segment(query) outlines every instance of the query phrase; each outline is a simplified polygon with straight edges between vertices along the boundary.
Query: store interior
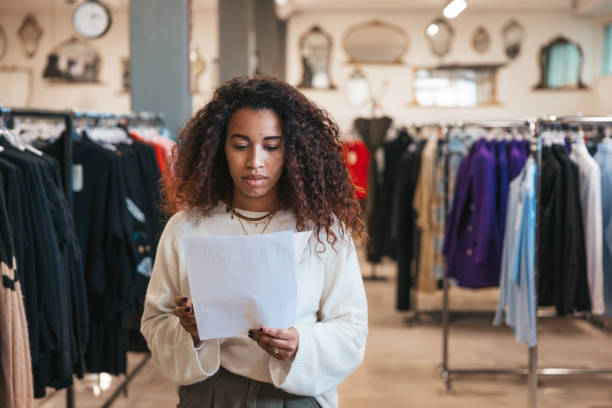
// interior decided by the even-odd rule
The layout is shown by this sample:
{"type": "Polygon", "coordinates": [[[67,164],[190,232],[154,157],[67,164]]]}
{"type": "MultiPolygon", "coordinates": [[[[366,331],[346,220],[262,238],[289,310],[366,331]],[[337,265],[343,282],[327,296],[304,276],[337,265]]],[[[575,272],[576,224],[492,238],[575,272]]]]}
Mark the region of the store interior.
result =
{"type": "MultiPolygon", "coordinates": [[[[0,170],[5,204],[21,280],[21,315],[31,323],[11,326],[31,345],[24,370],[34,372],[33,382],[12,387],[34,389],[34,399],[6,407],[167,407],[179,403],[174,384],[153,364],[137,326],[160,232],[163,228],[159,182],[171,171],[172,148],[186,121],[211,99],[215,88],[232,77],[265,74],[288,82],[326,111],[339,126],[346,160],[372,241],[357,246],[369,309],[369,332],[364,363],[338,387],[340,407],[612,407],[612,150],[607,154],[612,133],[612,1],[606,0],[197,0],[0,0],[0,170]],[[134,218],[135,254],[103,252],[103,238],[78,257],[76,231],[124,227],[113,212],[124,209],[134,218]],[[79,327],[79,323],[103,319],[95,309],[113,295],[91,276],[114,281],[117,271],[133,278],[120,284],[131,293],[128,314],[116,314],[116,326],[79,327]],[[3,162],[4,143],[19,146],[22,154],[48,158],[48,173],[35,182],[48,187],[42,196],[3,162]],[[131,198],[96,208],[102,198],[114,195],[110,181],[101,177],[94,187],[83,182],[91,166],[119,173],[131,198]],[[468,211],[490,223],[476,228],[486,245],[472,249],[462,214],[468,211]],[[496,202],[493,214],[483,214],[475,196],[462,199],[460,191],[477,185],[496,202]],[[107,152],[90,161],[75,135],[85,130],[107,152]],[[460,162],[477,155],[479,143],[495,153],[491,162],[464,172],[460,162]],[[72,355],[71,368],[48,362],[63,353],[72,355]],[[44,225],[57,232],[57,237],[33,238],[44,225]],[[478,258],[495,265],[485,270],[471,261],[473,249],[478,258]],[[89,302],[89,313],[79,312],[80,302],[89,302]],[[94,223],[87,211],[104,212],[94,223]],[[121,152],[120,159],[107,160],[109,152],[121,152]],[[137,150],[132,138],[149,147],[137,150]],[[67,319],[71,322],[57,330],[52,327],[67,319]],[[582,176],[588,167],[598,178],[582,176]]],[[[4,290],[14,292],[16,279],[3,269],[4,290]]],[[[0,382],[6,397],[12,381],[0,382]]]]}

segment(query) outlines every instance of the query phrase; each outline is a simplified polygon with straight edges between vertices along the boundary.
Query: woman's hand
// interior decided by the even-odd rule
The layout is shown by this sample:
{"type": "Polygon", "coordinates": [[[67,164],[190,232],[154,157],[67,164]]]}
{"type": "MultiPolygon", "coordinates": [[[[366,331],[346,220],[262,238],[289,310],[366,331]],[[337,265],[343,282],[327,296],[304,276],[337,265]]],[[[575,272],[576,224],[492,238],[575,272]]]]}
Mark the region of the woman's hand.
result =
{"type": "Polygon", "coordinates": [[[199,343],[199,336],[194,313],[192,301],[188,298],[183,296],[180,296],[175,299],[175,304],[177,305],[174,310],[174,314],[179,318],[181,326],[191,335],[193,340],[194,346],[199,343]]]}
{"type": "Polygon", "coordinates": [[[296,355],[299,345],[299,335],[297,330],[292,327],[288,329],[281,329],[267,328],[262,328],[249,330],[249,337],[256,341],[261,348],[273,357],[280,360],[287,360],[292,358],[296,355]]]}

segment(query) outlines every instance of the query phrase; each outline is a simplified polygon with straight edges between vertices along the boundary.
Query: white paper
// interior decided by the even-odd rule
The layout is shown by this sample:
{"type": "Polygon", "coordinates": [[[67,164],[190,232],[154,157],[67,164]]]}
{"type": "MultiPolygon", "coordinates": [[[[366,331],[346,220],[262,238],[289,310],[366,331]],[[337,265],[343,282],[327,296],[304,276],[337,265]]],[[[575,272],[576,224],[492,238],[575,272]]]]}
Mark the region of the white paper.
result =
{"type": "Polygon", "coordinates": [[[277,328],[289,328],[295,323],[296,313],[297,287],[295,271],[297,264],[303,253],[312,232],[296,233],[287,230],[286,232],[247,236],[213,236],[201,237],[189,236],[183,238],[186,260],[186,264],[200,340],[232,337],[263,326],[277,328]]]}

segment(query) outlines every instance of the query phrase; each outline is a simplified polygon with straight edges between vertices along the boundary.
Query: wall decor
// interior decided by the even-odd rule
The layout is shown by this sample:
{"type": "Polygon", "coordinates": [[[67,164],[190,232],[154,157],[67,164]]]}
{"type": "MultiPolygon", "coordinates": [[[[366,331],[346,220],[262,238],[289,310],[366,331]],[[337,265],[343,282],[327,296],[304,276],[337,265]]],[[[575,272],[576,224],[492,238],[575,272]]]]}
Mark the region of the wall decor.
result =
{"type": "Polygon", "coordinates": [[[489,48],[490,44],[490,36],[488,32],[484,27],[480,26],[475,31],[472,38],[472,45],[475,51],[482,53],[486,52],[489,48]]]}
{"type": "Polygon", "coordinates": [[[347,82],[346,93],[347,98],[350,104],[355,107],[362,107],[371,100],[371,89],[370,84],[362,70],[358,67],[356,67],[349,77],[347,82]]]}
{"type": "Polygon", "coordinates": [[[414,106],[437,107],[466,107],[489,106],[497,104],[497,73],[502,64],[487,65],[449,65],[433,67],[418,67],[414,69],[413,82],[413,102],[414,106]]]}
{"type": "Polygon", "coordinates": [[[8,47],[8,39],[4,30],[2,26],[0,26],[0,59],[2,59],[5,54],[8,47]]]}
{"type": "Polygon", "coordinates": [[[126,92],[129,93],[131,88],[131,63],[129,57],[122,57],[121,60],[122,76],[121,80],[122,86],[122,92],[126,92]]]}
{"type": "Polygon", "coordinates": [[[520,55],[521,47],[524,39],[525,31],[523,27],[520,23],[515,20],[511,20],[503,27],[502,32],[504,51],[507,57],[512,60],[516,58],[520,55]]]}
{"type": "Polygon", "coordinates": [[[74,10],[72,21],[74,27],[78,34],[87,39],[94,39],[99,38],[106,34],[111,27],[112,19],[110,9],[98,0],[89,0],[81,4],[74,10]]]}
{"type": "Polygon", "coordinates": [[[44,70],[43,77],[48,80],[55,82],[72,83],[98,83],[98,75],[101,63],[101,59],[98,52],[85,42],[74,37],[61,44],[48,54],[47,59],[47,64],[44,70]]]}
{"type": "Polygon", "coordinates": [[[33,95],[33,73],[31,67],[12,65],[2,65],[0,68],[0,88],[2,91],[2,103],[8,106],[21,107],[27,107],[31,106],[33,95]]]}
{"type": "Polygon", "coordinates": [[[580,45],[565,37],[560,36],[555,38],[541,48],[539,56],[540,66],[540,81],[535,87],[535,89],[559,89],[568,90],[587,89],[586,85],[583,83],[581,75],[583,63],[583,52],[580,45]]]}
{"type": "Polygon", "coordinates": [[[192,94],[199,94],[201,91],[199,87],[199,82],[200,78],[204,72],[206,67],[206,63],[199,50],[197,46],[194,46],[190,53],[190,90],[192,94]]]}
{"type": "Polygon", "coordinates": [[[438,57],[442,57],[448,54],[450,51],[454,37],[454,29],[445,19],[437,18],[426,27],[425,31],[425,35],[429,43],[431,52],[438,57]]]}
{"type": "Polygon", "coordinates": [[[29,58],[33,57],[37,51],[38,45],[43,33],[43,31],[33,14],[27,14],[18,31],[18,35],[20,39],[25,55],[29,58]]]}
{"type": "Polygon", "coordinates": [[[330,35],[322,30],[320,27],[315,25],[302,36],[299,43],[299,48],[301,56],[303,72],[301,83],[297,86],[301,88],[330,89],[336,88],[332,82],[330,73],[329,72],[332,47],[332,39],[330,35]]]}
{"type": "Polygon", "coordinates": [[[349,57],[349,63],[403,64],[402,56],[407,52],[409,45],[408,35],[401,27],[377,20],[356,25],[348,28],[344,38],[344,48],[349,57]]]}

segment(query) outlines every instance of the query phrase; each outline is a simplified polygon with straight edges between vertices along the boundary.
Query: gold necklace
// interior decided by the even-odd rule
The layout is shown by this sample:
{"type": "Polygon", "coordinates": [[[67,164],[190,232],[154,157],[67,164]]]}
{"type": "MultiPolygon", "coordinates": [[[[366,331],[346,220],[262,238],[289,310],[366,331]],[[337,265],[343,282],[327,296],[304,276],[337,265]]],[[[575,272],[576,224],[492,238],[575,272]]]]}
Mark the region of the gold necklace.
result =
{"type": "MultiPolygon", "coordinates": [[[[272,212],[263,229],[260,233],[260,234],[264,234],[268,227],[271,222],[272,218],[273,218],[277,211],[276,210],[272,212]]],[[[239,216],[238,219],[239,223],[242,228],[243,232],[248,236],[249,235],[245,227],[242,222],[241,218],[239,216]]]]}

